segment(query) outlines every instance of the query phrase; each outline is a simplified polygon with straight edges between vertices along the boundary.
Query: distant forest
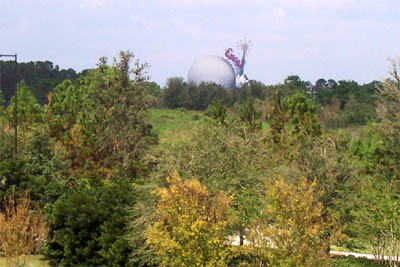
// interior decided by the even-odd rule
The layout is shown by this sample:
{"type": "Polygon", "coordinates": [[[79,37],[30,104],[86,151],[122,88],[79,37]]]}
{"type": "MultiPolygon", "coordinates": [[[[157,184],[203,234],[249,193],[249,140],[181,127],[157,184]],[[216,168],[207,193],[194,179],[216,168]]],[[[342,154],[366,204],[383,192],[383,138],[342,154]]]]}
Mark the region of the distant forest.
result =
{"type": "Polygon", "coordinates": [[[12,61],[0,61],[0,84],[1,92],[7,104],[14,94],[14,89],[16,82],[24,81],[39,103],[43,105],[43,104],[47,103],[47,98],[48,92],[54,89],[56,85],[66,79],[74,80],[79,77],[79,75],[86,73],[87,69],[79,73],[72,69],[60,69],[58,65],[54,65],[51,61],[40,61],[14,64],[16,63],[12,61]],[[17,71],[15,76],[15,69],[17,66],[17,71]]]}
{"type": "MultiPolygon", "coordinates": [[[[319,118],[327,128],[339,128],[351,125],[364,125],[370,120],[376,118],[375,109],[375,97],[377,89],[381,87],[381,83],[377,81],[365,84],[360,84],[352,80],[337,80],[321,78],[314,82],[305,81],[296,75],[290,75],[282,83],[271,85],[266,85],[259,81],[251,80],[249,84],[239,90],[226,89],[212,84],[203,84],[196,86],[186,83],[182,77],[172,77],[168,79],[166,85],[162,88],[154,82],[145,82],[145,86],[158,100],[160,105],[173,109],[182,108],[193,110],[206,110],[214,99],[220,99],[226,106],[231,106],[235,103],[241,103],[249,97],[266,101],[265,112],[271,107],[273,92],[278,88],[283,97],[287,97],[299,91],[312,95],[315,102],[325,109],[319,109],[319,118]]],[[[41,106],[48,102],[47,96],[58,84],[67,79],[72,81],[88,73],[89,69],[78,73],[72,69],[61,69],[49,61],[40,61],[16,64],[12,61],[1,61],[0,66],[0,86],[2,95],[7,106],[14,93],[15,79],[19,82],[24,81],[28,88],[41,106]],[[15,76],[15,66],[18,68],[15,76]]]]}

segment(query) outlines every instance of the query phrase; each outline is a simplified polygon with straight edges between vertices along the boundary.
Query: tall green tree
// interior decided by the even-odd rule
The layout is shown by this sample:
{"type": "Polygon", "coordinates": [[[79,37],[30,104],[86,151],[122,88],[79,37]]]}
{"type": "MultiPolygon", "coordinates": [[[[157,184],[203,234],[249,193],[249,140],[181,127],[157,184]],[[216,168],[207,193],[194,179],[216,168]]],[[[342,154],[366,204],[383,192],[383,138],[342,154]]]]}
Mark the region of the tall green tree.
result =
{"type": "Polygon", "coordinates": [[[145,153],[157,140],[147,119],[147,109],[153,102],[153,96],[149,93],[146,72],[147,65],[135,60],[131,52],[121,52],[118,60],[109,65],[105,57],[101,59],[96,69],[91,70],[84,76],[75,81],[66,80],[55,89],[54,94],[49,94],[49,101],[45,111],[45,116],[53,146],[54,152],[68,167],[67,171],[52,179],[47,187],[46,194],[48,198],[46,210],[50,225],[49,240],[45,254],[57,264],[68,266],[129,266],[129,256],[133,252],[125,237],[128,233],[128,207],[135,205],[136,193],[134,182],[138,182],[147,172],[149,167],[143,160],[145,153]]]}
{"type": "Polygon", "coordinates": [[[153,102],[153,97],[149,95],[144,83],[147,78],[145,74],[146,64],[141,64],[137,61],[133,62],[134,68],[130,68],[133,58],[133,54],[126,52],[121,52],[119,62],[115,61],[113,66],[109,66],[106,59],[102,58],[97,68],[91,71],[84,77],[75,82],[66,80],[56,88],[55,93],[49,95],[49,103],[46,108],[45,117],[50,129],[50,134],[66,148],[68,160],[71,160],[73,169],[91,166],[99,171],[101,168],[112,169],[119,165],[123,165],[132,176],[137,176],[142,168],[140,161],[141,154],[149,144],[155,140],[152,134],[152,126],[146,122],[146,110],[153,102]]]}
{"type": "MultiPolygon", "coordinates": [[[[17,115],[19,127],[26,128],[32,127],[32,125],[37,124],[43,122],[43,114],[44,110],[39,104],[34,96],[31,91],[29,91],[27,86],[24,81],[18,83],[17,87],[18,101],[17,105],[18,105],[17,115]]],[[[8,120],[10,125],[14,124],[13,123],[14,117],[14,112],[15,106],[14,95],[11,99],[10,105],[7,108],[8,120]]]]}
{"type": "Polygon", "coordinates": [[[299,92],[291,96],[286,101],[281,98],[279,90],[277,90],[274,96],[274,101],[271,117],[272,121],[271,126],[272,126],[271,131],[275,142],[286,142],[287,138],[295,137],[296,139],[303,140],[308,137],[313,137],[321,135],[321,128],[319,124],[317,116],[316,117],[317,106],[313,99],[307,96],[303,93],[299,92]]]}

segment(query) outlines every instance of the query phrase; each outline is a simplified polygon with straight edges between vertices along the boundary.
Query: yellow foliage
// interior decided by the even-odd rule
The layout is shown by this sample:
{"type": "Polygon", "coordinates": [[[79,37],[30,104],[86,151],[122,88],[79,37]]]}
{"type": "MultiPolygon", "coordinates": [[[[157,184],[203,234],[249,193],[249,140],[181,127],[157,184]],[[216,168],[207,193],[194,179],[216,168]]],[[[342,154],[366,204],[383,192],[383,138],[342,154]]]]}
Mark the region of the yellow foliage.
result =
{"type": "Polygon", "coordinates": [[[182,181],[177,173],[175,172],[167,178],[169,188],[159,188],[155,192],[160,199],[157,208],[157,213],[156,220],[147,230],[145,234],[147,239],[147,243],[156,249],[158,255],[161,261],[160,266],[225,266],[231,255],[227,239],[228,231],[231,221],[228,213],[230,209],[230,199],[225,194],[221,192],[214,196],[210,195],[206,187],[202,186],[198,180],[182,181]]]}
{"type": "Polygon", "coordinates": [[[5,204],[5,210],[0,213],[0,249],[2,255],[6,257],[10,264],[16,265],[26,261],[28,257],[32,254],[38,253],[42,246],[43,246],[44,240],[47,234],[47,227],[39,212],[35,214],[33,210],[30,209],[30,199],[28,193],[24,193],[20,199],[16,202],[13,196],[9,197],[5,204]]]}
{"type": "Polygon", "coordinates": [[[333,220],[328,219],[324,212],[322,203],[317,200],[321,194],[317,189],[317,185],[316,181],[309,183],[303,177],[297,185],[288,184],[281,178],[267,184],[267,202],[265,210],[264,218],[257,220],[253,225],[249,240],[251,253],[261,259],[261,264],[268,264],[272,266],[323,266],[323,262],[327,259],[327,249],[330,243],[330,239],[334,237],[333,233],[329,233],[333,225],[333,220]]]}

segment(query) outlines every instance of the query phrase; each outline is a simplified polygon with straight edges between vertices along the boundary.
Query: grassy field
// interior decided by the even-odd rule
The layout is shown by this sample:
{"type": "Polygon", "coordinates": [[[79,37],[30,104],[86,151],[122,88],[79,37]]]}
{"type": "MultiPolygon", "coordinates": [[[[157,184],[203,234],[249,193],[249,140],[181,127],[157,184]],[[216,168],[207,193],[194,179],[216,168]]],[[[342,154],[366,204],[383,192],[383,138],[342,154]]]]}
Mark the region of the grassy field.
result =
{"type": "Polygon", "coordinates": [[[204,118],[203,112],[180,109],[170,110],[172,109],[149,109],[149,115],[150,121],[153,126],[155,131],[159,134],[160,144],[167,141],[178,140],[181,138],[186,138],[190,137],[194,127],[202,122],[204,118]]]}

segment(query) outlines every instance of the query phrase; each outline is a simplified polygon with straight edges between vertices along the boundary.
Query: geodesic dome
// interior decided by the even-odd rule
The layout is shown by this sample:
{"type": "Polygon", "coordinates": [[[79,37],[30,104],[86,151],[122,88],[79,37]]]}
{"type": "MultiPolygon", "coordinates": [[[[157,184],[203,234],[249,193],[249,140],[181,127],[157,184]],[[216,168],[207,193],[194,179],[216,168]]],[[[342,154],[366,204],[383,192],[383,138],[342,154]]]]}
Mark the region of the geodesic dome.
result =
{"type": "Polygon", "coordinates": [[[225,59],[221,57],[217,56],[205,56],[198,59],[194,62],[189,70],[188,75],[188,82],[192,82],[198,85],[202,82],[209,82],[217,84],[222,86],[226,88],[232,88],[235,86],[235,82],[236,74],[234,69],[230,63],[225,59]]]}

